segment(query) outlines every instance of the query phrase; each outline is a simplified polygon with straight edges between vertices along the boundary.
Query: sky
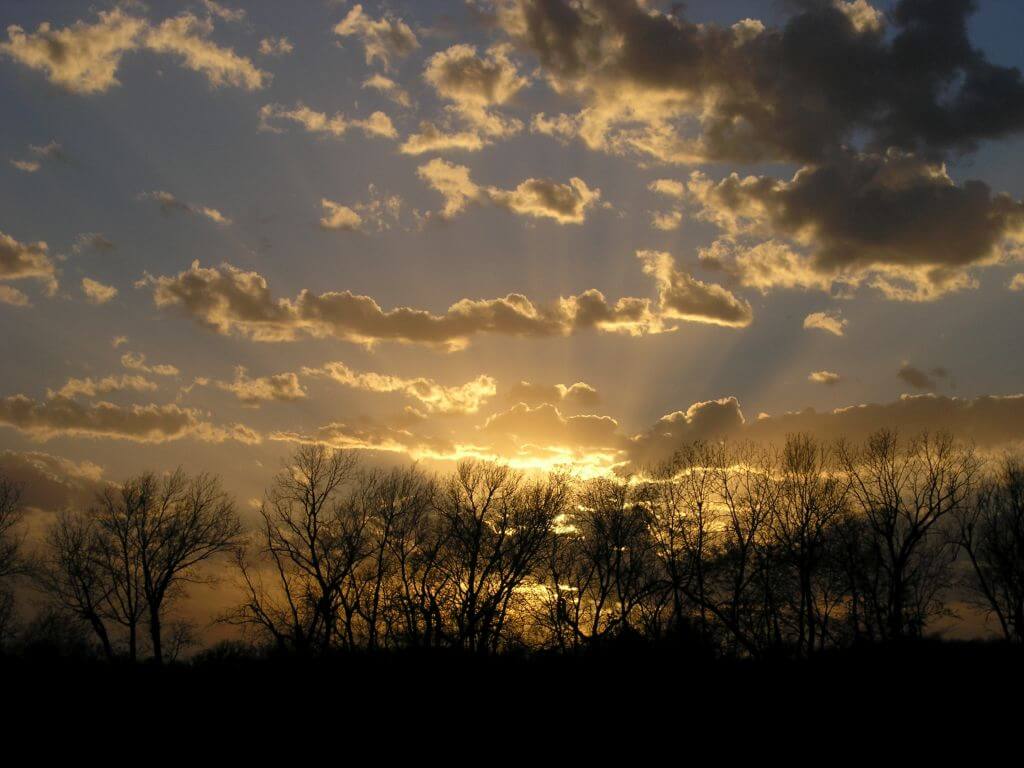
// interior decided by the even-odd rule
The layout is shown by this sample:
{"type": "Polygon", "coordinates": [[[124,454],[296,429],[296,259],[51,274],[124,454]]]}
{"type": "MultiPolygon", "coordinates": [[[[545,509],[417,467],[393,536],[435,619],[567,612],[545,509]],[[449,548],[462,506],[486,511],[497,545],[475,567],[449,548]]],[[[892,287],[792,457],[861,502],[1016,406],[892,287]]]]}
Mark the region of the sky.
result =
{"type": "Polygon", "coordinates": [[[877,427],[948,429],[991,450],[1018,440],[1024,425],[1020,323],[1024,317],[1024,83],[1019,35],[1024,7],[1010,0],[658,3],[627,0],[452,0],[444,2],[5,2],[0,10],[0,299],[1,335],[0,469],[33,485],[37,507],[84,503],[95,486],[146,470],[213,471],[250,511],[287,453],[305,441],[361,450],[372,466],[417,461],[442,471],[463,457],[497,460],[540,472],[567,464],[583,475],[641,473],[693,439],[779,439],[791,431],[858,439],[877,427]]]}

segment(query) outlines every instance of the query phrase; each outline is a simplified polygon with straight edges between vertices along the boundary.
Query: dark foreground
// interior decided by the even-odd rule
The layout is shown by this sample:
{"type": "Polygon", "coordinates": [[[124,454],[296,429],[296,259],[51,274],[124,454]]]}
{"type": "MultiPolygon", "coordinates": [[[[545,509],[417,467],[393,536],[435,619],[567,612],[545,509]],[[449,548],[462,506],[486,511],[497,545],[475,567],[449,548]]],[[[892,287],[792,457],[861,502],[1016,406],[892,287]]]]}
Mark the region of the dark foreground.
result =
{"type": "Polygon", "coordinates": [[[44,653],[0,657],[0,673],[6,700],[19,702],[19,709],[71,710],[129,706],[187,706],[190,711],[219,710],[224,717],[234,710],[268,713],[307,708],[316,714],[345,713],[374,721],[384,713],[411,717],[422,722],[453,716],[475,719],[514,710],[522,717],[554,722],[586,711],[605,710],[607,717],[660,719],[677,713],[702,711],[706,718],[749,716],[769,719],[791,715],[818,717],[847,707],[864,707],[862,714],[872,717],[885,710],[933,712],[945,722],[956,709],[979,717],[1000,711],[1020,713],[1024,688],[1024,647],[1002,643],[926,641],[825,652],[809,660],[722,660],[660,649],[636,648],[573,656],[535,654],[485,657],[437,651],[339,654],[328,658],[252,657],[230,647],[197,656],[188,662],[166,665],[109,663],[83,658],[57,658],[44,653]]]}

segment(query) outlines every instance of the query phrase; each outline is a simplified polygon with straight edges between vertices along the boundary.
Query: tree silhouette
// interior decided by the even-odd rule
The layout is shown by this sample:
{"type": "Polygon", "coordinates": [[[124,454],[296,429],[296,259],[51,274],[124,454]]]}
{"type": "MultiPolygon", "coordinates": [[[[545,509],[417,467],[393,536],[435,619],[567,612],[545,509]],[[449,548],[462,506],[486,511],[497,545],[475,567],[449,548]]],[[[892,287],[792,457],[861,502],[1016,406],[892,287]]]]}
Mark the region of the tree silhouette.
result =
{"type": "Polygon", "coordinates": [[[957,543],[970,562],[972,574],[964,584],[980,606],[995,616],[1005,639],[1017,643],[1024,642],[1024,462],[1020,457],[1005,456],[994,475],[980,484],[972,505],[965,505],[958,510],[957,543]]]}

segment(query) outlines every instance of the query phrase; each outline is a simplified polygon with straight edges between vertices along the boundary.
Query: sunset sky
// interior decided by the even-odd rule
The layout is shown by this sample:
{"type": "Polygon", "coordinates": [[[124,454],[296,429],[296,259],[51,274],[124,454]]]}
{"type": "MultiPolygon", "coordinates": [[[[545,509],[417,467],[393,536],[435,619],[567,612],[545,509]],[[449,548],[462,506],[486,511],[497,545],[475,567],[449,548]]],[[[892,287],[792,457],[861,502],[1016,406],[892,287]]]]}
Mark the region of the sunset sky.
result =
{"type": "Polygon", "coordinates": [[[0,315],[3,319],[0,444],[7,473],[54,484],[41,506],[75,500],[96,483],[148,469],[212,470],[243,503],[257,498],[284,455],[304,440],[365,450],[368,463],[419,461],[442,470],[461,457],[495,458],[531,470],[571,462],[581,474],[636,472],[695,438],[774,439],[799,428],[828,438],[884,426],[946,428],[991,449],[1019,438],[1024,428],[1024,204],[1023,5],[1013,0],[797,1],[659,3],[625,0],[455,0],[423,2],[40,2],[0,1],[0,315]]]}

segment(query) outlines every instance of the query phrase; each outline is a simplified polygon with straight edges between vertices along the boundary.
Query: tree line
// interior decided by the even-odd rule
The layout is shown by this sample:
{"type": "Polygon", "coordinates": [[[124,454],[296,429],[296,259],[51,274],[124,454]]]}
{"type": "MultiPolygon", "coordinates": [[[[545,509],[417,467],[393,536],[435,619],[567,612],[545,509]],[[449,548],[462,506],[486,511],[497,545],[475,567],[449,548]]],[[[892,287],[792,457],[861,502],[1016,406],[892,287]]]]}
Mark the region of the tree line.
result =
{"type": "MultiPolygon", "coordinates": [[[[18,486],[0,479],[0,581],[27,577],[44,596],[50,613],[78,623],[105,657],[173,659],[190,638],[186,628],[169,617],[191,583],[233,579],[243,598],[218,620],[237,627],[256,644],[278,652],[308,656],[355,650],[452,648],[489,654],[528,649],[572,654],[633,641],[690,647],[727,657],[812,656],[828,649],[920,637],[959,600],[984,610],[1006,642],[1024,642],[1024,461],[1015,455],[990,460],[946,434],[905,437],[883,429],[861,443],[826,443],[798,433],[779,446],[694,443],[638,478],[578,480],[567,472],[532,478],[503,465],[466,461],[444,476],[412,466],[387,471],[363,468],[356,454],[311,444],[296,449],[264,494],[256,529],[244,531],[233,501],[214,475],[144,474],[102,491],[90,508],[64,511],[50,526],[40,550],[28,553],[17,528],[22,515],[18,486]]],[[[9,589],[0,599],[0,624],[12,613],[9,589]]]]}

